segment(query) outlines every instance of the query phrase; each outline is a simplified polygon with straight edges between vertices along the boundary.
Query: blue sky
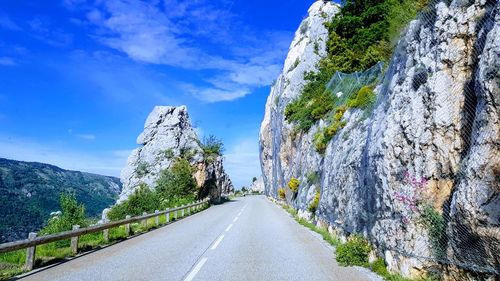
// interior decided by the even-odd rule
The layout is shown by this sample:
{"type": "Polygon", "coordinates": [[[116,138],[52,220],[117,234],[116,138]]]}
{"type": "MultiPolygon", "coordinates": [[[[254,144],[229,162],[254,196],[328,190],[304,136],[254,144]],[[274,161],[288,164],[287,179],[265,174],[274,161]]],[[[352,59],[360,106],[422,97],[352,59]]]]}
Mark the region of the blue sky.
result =
{"type": "Polygon", "coordinates": [[[137,136],[142,130],[145,119],[155,105],[187,105],[192,121],[202,135],[214,134],[224,140],[226,148],[226,167],[237,188],[249,184],[251,177],[260,175],[258,152],[258,134],[270,85],[280,71],[294,32],[313,1],[263,1],[197,0],[189,1],[167,0],[146,1],[106,0],[0,1],[0,157],[55,164],[64,168],[118,176],[130,151],[137,146],[135,142],[137,136]]]}

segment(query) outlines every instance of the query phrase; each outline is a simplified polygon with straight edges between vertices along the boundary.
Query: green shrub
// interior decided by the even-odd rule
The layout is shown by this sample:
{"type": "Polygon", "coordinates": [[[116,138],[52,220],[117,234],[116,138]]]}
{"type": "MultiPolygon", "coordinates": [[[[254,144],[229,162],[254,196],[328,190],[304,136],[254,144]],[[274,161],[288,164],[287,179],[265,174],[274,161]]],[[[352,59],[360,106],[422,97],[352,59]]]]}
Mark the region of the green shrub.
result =
{"type": "Polygon", "coordinates": [[[364,86],[354,95],[351,96],[347,102],[347,106],[354,108],[358,108],[365,109],[370,107],[376,100],[376,96],[372,88],[368,86],[364,86]]]}
{"type": "Polygon", "coordinates": [[[197,190],[197,185],[192,175],[193,174],[193,170],[190,164],[186,159],[178,158],[173,164],[171,168],[163,171],[162,172],[156,183],[156,192],[162,203],[162,207],[168,207],[174,202],[182,198],[188,197],[192,198],[195,194],[197,190]]]}
{"type": "Polygon", "coordinates": [[[312,171],[306,174],[307,183],[311,185],[317,183],[319,180],[320,176],[318,172],[316,171],[312,171]]]}
{"type": "MultiPolygon", "coordinates": [[[[293,122],[300,132],[306,132],[314,125],[316,121],[325,117],[334,107],[337,99],[326,89],[326,85],[337,71],[348,73],[366,70],[380,61],[388,62],[392,54],[396,39],[401,31],[427,3],[427,0],[343,0],[340,12],[333,17],[331,21],[325,24],[329,33],[327,44],[327,56],[319,62],[319,72],[306,74],[304,79],[308,81],[304,87],[301,94],[285,108],[286,121],[293,122]]],[[[355,100],[351,102],[354,107],[364,106],[373,103],[373,93],[365,91],[355,100]]],[[[354,84],[354,81],[345,81],[351,89],[354,84]]],[[[324,141],[318,143],[318,147],[323,148],[324,141]]]]}
{"type": "Polygon", "coordinates": [[[298,191],[298,187],[299,189],[300,182],[299,180],[295,178],[291,178],[289,182],[288,181],[288,186],[292,192],[297,193],[298,191]]]}
{"type": "Polygon", "coordinates": [[[359,235],[353,235],[349,237],[347,242],[343,244],[338,246],[336,250],[336,259],[341,265],[346,266],[352,265],[365,266],[368,264],[368,257],[371,247],[366,239],[359,235]]]}
{"type": "Polygon", "coordinates": [[[438,212],[430,205],[426,205],[423,210],[420,214],[420,219],[419,221],[427,230],[433,253],[436,258],[440,258],[444,256],[446,252],[446,228],[445,221],[442,215],[438,212]]]}
{"type": "Polygon", "coordinates": [[[217,155],[221,156],[223,154],[224,150],[224,146],[222,140],[217,138],[213,135],[211,135],[206,138],[204,136],[201,146],[204,152],[205,156],[210,155],[217,155]]]}
{"type": "Polygon", "coordinates": [[[149,166],[148,164],[144,162],[140,162],[137,166],[135,171],[138,176],[140,177],[145,176],[148,172],[149,174],[149,166]]]}
{"type": "Polygon", "coordinates": [[[107,215],[110,220],[117,220],[124,219],[126,215],[136,216],[141,215],[145,212],[149,213],[159,208],[160,204],[160,200],[156,192],[151,190],[146,184],[141,184],[127,199],[119,204],[113,206],[107,215]]]}
{"type": "Polygon", "coordinates": [[[286,200],[286,192],[284,188],[278,188],[278,196],[279,198],[284,200],[285,198],[286,200]]]}
{"type": "Polygon", "coordinates": [[[313,199],[310,204],[309,203],[308,209],[310,212],[315,213],[319,204],[320,196],[320,192],[318,191],[316,191],[316,193],[313,199]]]}
{"type": "Polygon", "coordinates": [[[60,196],[60,206],[62,210],[62,215],[54,217],[49,219],[48,223],[40,232],[41,235],[57,233],[64,231],[72,230],[73,225],[78,225],[81,227],[86,227],[89,223],[86,217],[85,212],[85,206],[78,203],[74,194],[62,193],[60,196]]]}

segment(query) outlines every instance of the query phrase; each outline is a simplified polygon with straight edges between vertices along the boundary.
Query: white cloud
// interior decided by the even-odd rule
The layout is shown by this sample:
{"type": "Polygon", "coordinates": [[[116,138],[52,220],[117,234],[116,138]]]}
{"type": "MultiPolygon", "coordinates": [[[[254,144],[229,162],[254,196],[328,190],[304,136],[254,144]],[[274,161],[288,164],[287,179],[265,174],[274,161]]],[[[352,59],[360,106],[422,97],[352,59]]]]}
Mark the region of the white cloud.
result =
{"type": "Polygon", "coordinates": [[[63,148],[60,144],[43,144],[27,139],[12,137],[6,137],[0,136],[0,157],[23,161],[31,161],[45,163],[55,165],[65,169],[81,171],[105,175],[115,176],[119,176],[121,169],[125,166],[128,155],[114,151],[96,153],[92,153],[67,149],[63,148]]]}
{"type": "Polygon", "coordinates": [[[72,35],[53,25],[50,19],[44,18],[35,18],[28,22],[31,29],[31,35],[35,38],[49,45],[56,47],[68,47],[72,43],[73,39],[72,35]]]}
{"type": "Polygon", "coordinates": [[[13,66],[17,65],[16,61],[12,58],[8,57],[0,57],[0,65],[7,66],[13,66]]]}
{"type": "Polygon", "coordinates": [[[96,136],[92,134],[77,134],[77,137],[84,140],[95,140],[96,138],[96,136]]]}
{"type": "Polygon", "coordinates": [[[235,188],[239,188],[250,185],[251,181],[253,177],[258,177],[261,173],[258,143],[255,138],[251,137],[241,140],[229,148],[225,156],[224,167],[234,184],[235,188]]]}
{"type": "Polygon", "coordinates": [[[0,15],[0,28],[1,28],[13,31],[19,31],[23,29],[18,25],[11,19],[8,16],[4,15],[0,15]]]}
{"type": "MultiPolygon", "coordinates": [[[[269,85],[279,72],[291,38],[291,32],[267,32],[263,31],[253,34],[252,30],[238,21],[238,17],[231,12],[232,1],[223,0],[215,1],[202,0],[188,1],[169,0],[148,2],[139,1],[105,0],[87,9],[86,20],[95,28],[93,37],[106,46],[124,53],[130,58],[139,62],[165,65],[193,70],[211,70],[216,71],[204,80],[209,84],[205,88],[193,87],[191,92],[195,97],[208,102],[228,101],[243,97],[251,92],[253,88],[269,85]],[[216,47],[224,50],[224,56],[210,54],[205,45],[211,41],[216,47]]],[[[76,1],[69,1],[72,5],[76,1]]]]}

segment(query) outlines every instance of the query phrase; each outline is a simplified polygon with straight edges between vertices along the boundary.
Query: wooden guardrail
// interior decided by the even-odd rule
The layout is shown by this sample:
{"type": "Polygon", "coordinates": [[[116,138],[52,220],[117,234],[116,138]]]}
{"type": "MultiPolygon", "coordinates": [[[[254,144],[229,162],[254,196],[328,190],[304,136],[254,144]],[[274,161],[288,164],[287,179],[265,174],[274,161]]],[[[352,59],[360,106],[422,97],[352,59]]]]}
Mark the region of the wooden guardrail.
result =
{"type": "Polygon", "coordinates": [[[181,211],[180,217],[184,216],[186,210],[191,213],[202,208],[204,204],[208,204],[209,199],[205,199],[191,204],[170,209],[161,212],[157,210],[151,214],[144,213],[143,215],[134,217],[127,216],[125,219],[121,220],[92,226],[80,229],[78,225],[73,226],[73,230],[37,237],[37,233],[29,233],[28,239],[21,240],[0,244],[0,253],[4,253],[22,249],[26,249],[26,261],[24,267],[25,270],[32,270],[35,263],[36,246],[66,239],[71,239],[71,249],[73,254],[77,254],[78,250],[78,237],[84,235],[103,231],[103,237],[106,243],[109,241],[109,229],[125,225],[125,231],[127,238],[130,234],[130,223],[140,222],[145,227],[147,227],[147,220],[151,218],[155,218],[155,223],[157,227],[159,224],[159,216],[165,215],[167,224],[170,220],[170,214],[174,213],[174,218],[176,221],[179,215],[178,212],[181,211]]]}

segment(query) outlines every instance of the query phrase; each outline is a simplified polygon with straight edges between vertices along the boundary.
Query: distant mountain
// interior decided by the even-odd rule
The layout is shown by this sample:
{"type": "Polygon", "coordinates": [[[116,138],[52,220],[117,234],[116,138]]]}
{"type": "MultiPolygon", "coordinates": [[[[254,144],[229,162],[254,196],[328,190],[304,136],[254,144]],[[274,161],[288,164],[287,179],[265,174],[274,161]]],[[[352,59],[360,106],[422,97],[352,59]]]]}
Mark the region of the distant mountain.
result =
{"type": "Polygon", "coordinates": [[[0,243],[26,238],[29,231],[37,231],[42,227],[49,217],[51,212],[59,210],[59,197],[62,192],[71,192],[76,194],[77,200],[86,205],[86,212],[88,216],[99,216],[102,210],[115,202],[121,190],[121,184],[118,178],[62,169],[48,164],[23,162],[0,158],[0,243]]]}

